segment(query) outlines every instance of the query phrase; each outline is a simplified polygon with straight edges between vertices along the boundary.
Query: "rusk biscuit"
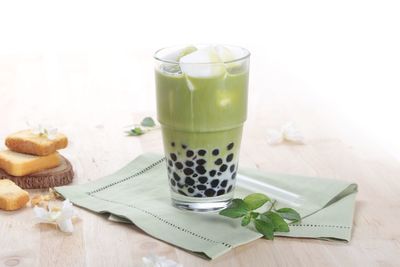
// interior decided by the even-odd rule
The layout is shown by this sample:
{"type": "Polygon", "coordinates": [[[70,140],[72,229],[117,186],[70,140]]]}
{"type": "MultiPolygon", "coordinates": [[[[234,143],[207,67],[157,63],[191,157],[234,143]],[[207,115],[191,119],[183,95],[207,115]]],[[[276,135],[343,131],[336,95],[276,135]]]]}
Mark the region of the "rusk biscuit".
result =
{"type": "Polygon", "coordinates": [[[25,206],[26,204],[29,200],[29,195],[27,191],[23,190],[11,181],[7,179],[2,179],[4,180],[0,180],[0,209],[11,211],[19,209],[25,206]]]}
{"type": "Polygon", "coordinates": [[[0,168],[4,170],[7,173],[13,176],[23,176],[44,170],[56,167],[60,164],[61,160],[58,152],[45,156],[37,156],[25,154],[20,153],[8,150],[3,150],[5,151],[0,151],[0,168]]]}
{"type": "Polygon", "coordinates": [[[66,148],[68,144],[68,140],[66,136],[60,133],[56,134],[54,139],[51,140],[44,135],[35,134],[30,130],[24,130],[10,135],[6,138],[5,145],[11,150],[16,152],[29,154],[33,155],[44,156],[49,155],[55,152],[60,149],[66,148]]]}

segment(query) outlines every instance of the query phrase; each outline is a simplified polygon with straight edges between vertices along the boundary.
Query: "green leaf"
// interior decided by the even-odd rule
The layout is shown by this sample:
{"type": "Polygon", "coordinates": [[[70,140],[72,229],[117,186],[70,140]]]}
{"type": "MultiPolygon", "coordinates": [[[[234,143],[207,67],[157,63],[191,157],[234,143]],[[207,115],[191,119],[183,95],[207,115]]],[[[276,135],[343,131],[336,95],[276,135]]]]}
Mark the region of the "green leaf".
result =
{"type": "Polygon", "coordinates": [[[145,117],[141,122],[141,126],[148,127],[154,127],[156,125],[154,120],[152,119],[154,118],[149,117],[145,117]]]}
{"type": "Polygon", "coordinates": [[[251,219],[251,216],[249,214],[245,215],[242,219],[241,224],[242,226],[246,226],[250,223],[251,219]]]}
{"type": "Polygon", "coordinates": [[[247,204],[250,209],[250,210],[254,210],[262,206],[267,202],[271,200],[265,195],[260,193],[253,193],[244,198],[244,202],[247,204]]]}
{"type": "Polygon", "coordinates": [[[259,213],[257,212],[250,212],[250,217],[254,219],[256,219],[259,215],[259,213]]]}
{"type": "Polygon", "coordinates": [[[275,210],[279,215],[285,219],[295,222],[297,222],[301,220],[301,217],[299,213],[293,209],[291,208],[280,208],[282,209],[275,210]]]}
{"type": "Polygon", "coordinates": [[[232,218],[237,218],[245,216],[249,211],[249,209],[247,205],[243,200],[239,199],[233,199],[231,203],[228,207],[218,213],[221,215],[232,218]]]}
{"type": "Polygon", "coordinates": [[[286,221],[277,213],[270,211],[261,214],[260,218],[264,221],[266,216],[269,220],[271,220],[274,226],[274,231],[281,232],[289,232],[289,227],[286,221]]]}
{"type": "Polygon", "coordinates": [[[127,130],[127,134],[130,136],[139,136],[144,134],[144,132],[140,127],[136,127],[132,129],[128,131],[127,130]]]}
{"type": "Polygon", "coordinates": [[[272,240],[273,240],[274,236],[274,227],[272,222],[267,218],[269,220],[265,220],[257,219],[254,221],[257,231],[264,235],[267,239],[272,240]]]}

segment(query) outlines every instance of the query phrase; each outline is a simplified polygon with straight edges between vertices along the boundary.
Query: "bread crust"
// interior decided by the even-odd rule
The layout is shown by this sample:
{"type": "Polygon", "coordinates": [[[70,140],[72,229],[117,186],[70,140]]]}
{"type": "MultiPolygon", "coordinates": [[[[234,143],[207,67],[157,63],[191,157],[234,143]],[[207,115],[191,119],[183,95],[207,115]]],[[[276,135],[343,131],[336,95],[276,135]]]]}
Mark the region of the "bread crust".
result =
{"type": "Polygon", "coordinates": [[[26,204],[29,200],[29,193],[19,187],[10,180],[6,179],[2,180],[0,180],[0,209],[8,211],[12,211],[17,210],[25,206],[26,204]]]}

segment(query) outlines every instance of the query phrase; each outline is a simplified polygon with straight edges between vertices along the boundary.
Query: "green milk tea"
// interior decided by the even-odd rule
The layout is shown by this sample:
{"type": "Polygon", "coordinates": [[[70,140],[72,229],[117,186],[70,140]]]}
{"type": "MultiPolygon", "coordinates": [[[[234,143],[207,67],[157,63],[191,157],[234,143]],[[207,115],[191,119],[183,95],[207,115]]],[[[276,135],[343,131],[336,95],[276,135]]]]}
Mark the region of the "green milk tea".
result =
{"type": "MultiPolygon", "coordinates": [[[[201,77],[192,77],[182,72],[179,65],[168,62],[160,65],[155,71],[158,119],[161,125],[169,179],[173,197],[207,199],[231,199],[236,178],[243,124],[246,119],[247,111],[248,75],[248,58],[244,58],[244,62],[232,64],[212,63],[219,64],[209,75],[201,75],[201,77]]],[[[207,63],[193,68],[208,68],[207,63]]]]}

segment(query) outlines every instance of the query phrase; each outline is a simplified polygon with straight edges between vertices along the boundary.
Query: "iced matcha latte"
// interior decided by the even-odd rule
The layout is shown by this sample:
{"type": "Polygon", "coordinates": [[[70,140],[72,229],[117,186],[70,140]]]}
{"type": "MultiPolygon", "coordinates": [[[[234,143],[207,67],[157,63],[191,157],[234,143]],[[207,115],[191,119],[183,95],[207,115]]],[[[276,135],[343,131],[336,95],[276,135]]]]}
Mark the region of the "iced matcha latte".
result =
{"type": "Polygon", "coordinates": [[[189,46],[187,47],[173,47],[160,50],[155,54],[156,64],[155,76],[156,80],[158,120],[161,124],[168,172],[169,182],[171,188],[173,205],[180,208],[201,211],[217,210],[225,207],[232,197],[235,184],[238,165],[239,151],[243,124],[246,119],[249,55],[248,51],[242,48],[229,46],[189,46]]]}

